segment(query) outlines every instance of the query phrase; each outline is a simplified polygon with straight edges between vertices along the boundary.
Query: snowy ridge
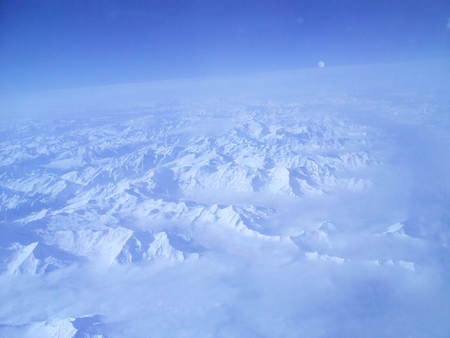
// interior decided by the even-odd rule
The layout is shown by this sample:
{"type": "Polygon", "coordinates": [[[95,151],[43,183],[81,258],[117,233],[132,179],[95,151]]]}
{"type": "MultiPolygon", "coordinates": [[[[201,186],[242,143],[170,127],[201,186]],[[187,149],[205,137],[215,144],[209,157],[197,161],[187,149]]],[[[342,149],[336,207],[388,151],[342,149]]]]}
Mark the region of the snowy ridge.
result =
{"type": "MultiPolygon", "coordinates": [[[[196,121],[190,115],[162,118],[154,128],[153,116],[144,116],[134,120],[102,123],[102,127],[78,127],[74,121],[60,122],[48,133],[32,122],[23,128],[36,132],[31,138],[11,139],[11,146],[2,147],[0,155],[3,159],[1,187],[8,204],[2,204],[2,211],[9,221],[35,225],[32,230],[41,237],[41,242],[76,256],[111,264],[120,256],[122,262],[133,262],[137,260],[152,260],[151,256],[166,255],[178,261],[182,260],[183,252],[169,251],[167,241],[157,237],[166,232],[154,232],[160,247],[143,247],[143,243],[134,235],[134,229],[153,232],[163,230],[166,223],[181,223],[193,229],[204,224],[233,229],[237,234],[261,239],[280,241],[280,236],[265,235],[258,222],[248,222],[251,217],[264,218],[261,207],[203,203],[205,199],[214,201],[213,196],[248,196],[260,194],[292,198],[330,192],[334,189],[364,190],[371,182],[362,177],[344,177],[349,173],[376,163],[366,151],[358,150],[357,145],[367,143],[367,130],[355,125],[346,125],[337,120],[316,121],[307,119],[296,119],[294,114],[282,124],[273,123],[278,120],[275,115],[258,115],[252,112],[245,116],[239,110],[239,115],[228,117],[232,121],[225,129],[204,135],[192,134],[185,127],[196,121]],[[23,176],[20,168],[32,164],[35,171],[23,176]],[[134,227],[127,230],[124,220],[134,227]],[[200,203],[190,199],[200,197],[200,203]],[[42,205],[53,208],[38,208],[42,205]]],[[[215,123],[216,116],[204,116],[208,124],[215,123]]],[[[175,231],[186,234],[186,227],[175,231]]]]}

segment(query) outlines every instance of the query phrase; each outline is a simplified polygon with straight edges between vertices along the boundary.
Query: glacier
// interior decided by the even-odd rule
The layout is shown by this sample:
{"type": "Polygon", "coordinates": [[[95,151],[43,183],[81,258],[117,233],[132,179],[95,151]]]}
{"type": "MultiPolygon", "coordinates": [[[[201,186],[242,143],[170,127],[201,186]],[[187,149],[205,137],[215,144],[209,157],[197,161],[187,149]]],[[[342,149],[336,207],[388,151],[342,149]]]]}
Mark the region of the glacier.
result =
{"type": "Polygon", "coordinates": [[[450,182],[450,74],[447,60],[422,63],[325,68],[263,74],[238,78],[170,81],[161,83],[116,85],[29,94],[23,101],[3,103],[0,137],[0,337],[337,337],[448,337],[450,302],[450,182]]]}

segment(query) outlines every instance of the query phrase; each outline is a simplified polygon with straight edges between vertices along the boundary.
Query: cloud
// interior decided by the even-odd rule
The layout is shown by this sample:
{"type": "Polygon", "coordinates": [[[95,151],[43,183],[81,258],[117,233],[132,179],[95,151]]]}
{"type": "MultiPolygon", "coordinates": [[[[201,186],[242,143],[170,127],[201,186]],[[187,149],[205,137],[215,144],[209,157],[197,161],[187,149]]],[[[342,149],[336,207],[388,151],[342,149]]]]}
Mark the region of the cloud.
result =
{"type": "Polygon", "coordinates": [[[86,267],[27,279],[14,277],[2,278],[0,295],[4,301],[0,314],[2,324],[17,325],[50,317],[57,318],[77,317],[88,314],[100,314],[104,316],[104,333],[112,337],[140,337],[152,331],[157,337],[294,337],[300,335],[311,337],[334,337],[341,334],[368,337],[388,336],[390,331],[403,336],[409,335],[443,337],[450,327],[444,315],[450,310],[448,301],[449,287],[438,270],[428,269],[416,274],[399,267],[383,267],[362,263],[339,264],[302,260],[286,266],[279,266],[262,257],[251,262],[243,262],[238,258],[213,256],[181,266],[153,266],[117,267],[103,271],[93,271],[86,267]],[[421,329],[417,332],[416,320],[421,321],[421,329]]]}

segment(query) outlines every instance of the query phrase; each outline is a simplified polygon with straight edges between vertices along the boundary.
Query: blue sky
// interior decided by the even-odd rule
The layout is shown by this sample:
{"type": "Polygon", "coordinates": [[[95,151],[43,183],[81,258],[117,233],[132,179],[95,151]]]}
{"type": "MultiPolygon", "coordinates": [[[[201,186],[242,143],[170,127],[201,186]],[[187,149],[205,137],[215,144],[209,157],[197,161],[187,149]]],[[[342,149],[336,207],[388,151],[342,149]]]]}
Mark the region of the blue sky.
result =
{"type": "Polygon", "coordinates": [[[228,75],[315,66],[320,59],[331,65],[392,62],[450,56],[450,30],[446,27],[450,16],[450,1],[438,0],[312,1],[184,0],[145,1],[141,0],[120,1],[116,0],[39,0],[17,1],[8,0],[0,2],[0,62],[1,68],[0,89],[6,93],[128,82],[137,82],[164,79],[228,75]]]}

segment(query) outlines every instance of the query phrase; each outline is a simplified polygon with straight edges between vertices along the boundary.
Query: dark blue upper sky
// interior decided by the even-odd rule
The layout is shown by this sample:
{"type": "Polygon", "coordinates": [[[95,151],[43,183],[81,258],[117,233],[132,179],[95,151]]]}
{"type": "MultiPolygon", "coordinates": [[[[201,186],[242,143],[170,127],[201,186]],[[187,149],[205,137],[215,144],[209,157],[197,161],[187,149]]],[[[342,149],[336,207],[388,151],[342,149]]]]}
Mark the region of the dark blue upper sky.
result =
{"type": "Polygon", "coordinates": [[[318,60],[323,60],[329,65],[402,61],[439,57],[450,57],[450,0],[314,0],[304,1],[282,0],[265,1],[235,0],[23,0],[1,0],[0,5],[0,87],[3,93],[55,88],[61,88],[122,82],[146,81],[160,79],[245,73],[315,66],[318,60]]]}

